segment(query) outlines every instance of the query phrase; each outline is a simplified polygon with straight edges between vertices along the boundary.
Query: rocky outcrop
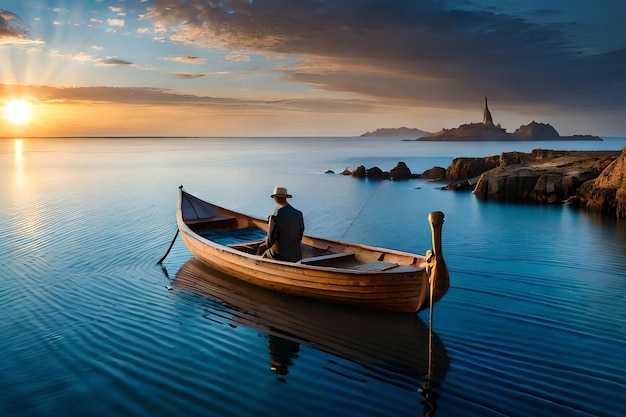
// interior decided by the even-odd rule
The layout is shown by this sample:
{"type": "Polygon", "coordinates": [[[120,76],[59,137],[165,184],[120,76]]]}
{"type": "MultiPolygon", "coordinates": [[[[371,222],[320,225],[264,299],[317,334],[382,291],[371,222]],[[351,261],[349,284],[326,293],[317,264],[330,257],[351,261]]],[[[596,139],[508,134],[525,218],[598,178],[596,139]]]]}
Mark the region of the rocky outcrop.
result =
{"type": "Polygon", "coordinates": [[[576,195],[578,188],[586,182],[595,178],[620,155],[620,151],[557,151],[537,149],[529,153],[511,152],[500,155],[500,162],[499,166],[483,173],[477,183],[474,192],[478,199],[483,200],[520,202],[559,203],[576,195]]]}
{"type": "Polygon", "coordinates": [[[418,141],[515,141],[538,140],[593,140],[602,141],[601,137],[590,135],[584,135],[562,136],[550,125],[533,121],[529,124],[520,126],[514,133],[509,133],[498,125],[479,123],[464,124],[456,128],[448,129],[444,129],[429,136],[419,138],[418,141]]]}
{"type": "Polygon", "coordinates": [[[452,162],[450,166],[446,169],[445,178],[452,180],[466,179],[476,177],[483,173],[500,165],[500,156],[489,156],[488,157],[478,158],[455,158],[452,162]]]}
{"type": "Polygon", "coordinates": [[[342,174],[347,175],[352,175],[353,177],[360,178],[366,178],[366,174],[367,172],[366,168],[362,165],[358,166],[356,170],[352,171],[350,171],[347,167],[342,174]]]}
{"type": "Polygon", "coordinates": [[[418,178],[422,179],[433,180],[442,180],[446,178],[446,174],[447,170],[445,168],[436,166],[423,172],[423,173],[418,176],[418,178]]]}
{"type": "Polygon", "coordinates": [[[448,129],[444,129],[429,136],[419,138],[418,141],[502,141],[511,140],[511,135],[506,132],[506,130],[498,126],[492,124],[474,123],[464,124],[456,128],[448,129]]]}
{"type": "Polygon", "coordinates": [[[586,182],[579,188],[577,196],[582,206],[590,210],[614,215],[618,218],[626,218],[626,148],[624,148],[618,158],[603,170],[597,178],[586,182]]]}
{"type": "Polygon", "coordinates": [[[411,171],[408,167],[405,162],[399,162],[396,166],[389,171],[390,179],[397,181],[406,180],[410,179],[412,175],[411,171]]]}
{"type": "Polygon", "coordinates": [[[405,180],[418,178],[432,180],[444,180],[451,181],[443,188],[451,190],[473,190],[477,199],[484,200],[549,204],[565,202],[578,202],[582,207],[622,218],[626,217],[626,148],[620,151],[565,151],[542,149],[536,149],[529,153],[519,152],[507,152],[499,155],[480,158],[455,158],[448,168],[434,167],[421,174],[413,174],[404,162],[399,162],[389,173],[377,167],[367,169],[362,165],[353,171],[347,168],[341,174],[360,178],[366,178],[376,180],[405,180]]]}
{"type": "Polygon", "coordinates": [[[522,139],[534,140],[541,139],[550,139],[559,138],[560,136],[556,129],[549,124],[539,123],[533,121],[527,125],[523,125],[514,132],[512,136],[522,139]]]}
{"type": "Polygon", "coordinates": [[[350,175],[357,178],[366,178],[374,180],[390,180],[399,181],[418,178],[419,176],[412,173],[408,166],[403,162],[398,162],[396,166],[389,171],[384,171],[375,166],[371,168],[367,169],[362,165],[358,167],[353,171],[347,168],[341,173],[344,175],[350,175]]]}
{"type": "Polygon", "coordinates": [[[378,167],[375,166],[371,168],[366,170],[366,177],[373,180],[385,180],[390,179],[390,175],[389,172],[384,171],[378,167]]]}

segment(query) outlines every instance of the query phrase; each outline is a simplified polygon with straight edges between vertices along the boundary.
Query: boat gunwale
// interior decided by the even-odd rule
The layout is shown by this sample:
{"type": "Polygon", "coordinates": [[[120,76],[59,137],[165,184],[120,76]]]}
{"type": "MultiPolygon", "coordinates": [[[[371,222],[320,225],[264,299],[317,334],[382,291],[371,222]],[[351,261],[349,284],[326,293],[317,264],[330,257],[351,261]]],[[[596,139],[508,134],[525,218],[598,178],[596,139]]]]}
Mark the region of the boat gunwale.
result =
{"type": "MultiPolygon", "coordinates": [[[[206,265],[239,280],[268,289],[304,297],[382,310],[417,313],[443,297],[449,288],[449,277],[448,270],[441,252],[441,227],[445,219],[442,211],[431,212],[428,219],[431,226],[432,249],[422,255],[352,242],[346,242],[305,235],[306,246],[323,251],[348,252],[353,248],[361,261],[348,267],[296,263],[269,259],[211,239],[203,236],[195,230],[212,230],[219,231],[238,230],[254,227],[266,232],[268,228],[268,221],[220,207],[184,191],[181,184],[176,212],[178,231],[192,255],[206,265]],[[348,269],[364,265],[372,266],[377,263],[398,266],[388,269],[348,269]],[[190,214],[194,217],[184,220],[182,216],[190,214]]],[[[257,238],[248,242],[259,242],[257,238]]]]}
{"type": "MultiPolygon", "coordinates": [[[[184,222],[185,227],[180,232],[186,234],[195,240],[200,242],[217,250],[262,263],[270,265],[278,265],[296,269],[303,269],[319,271],[332,271],[335,273],[342,273],[354,275],[363,275],[372,276],[380,274],[387,275],[410,274],[421,274],[425,271],[425,267],[412,265],[398,264],[399,267],[410,267],[415,269],[412,271],[394,271],[393,268],[387,269],[381,269],[363,270],[333,266],[328,266],[312,265],[304,263],[284,261],[266,258],[259,255],[250,254],[232,247],[215,242],[196,233],[184,222]]],[[[380,248],[363,246],[356,244],[358,247],[375,252],[389,253],[395,255],[410,257],[421,262],[426,262],[425,256],[388,250],[380,248]]]]}
{"type": "MultiPolygon", "coordinates": [[[[181,204],[179,203],[177,209],[177,221],[180,232],[189,235],[194,239],[217,250],[230,253],[234,255],[270,265],[280,265],[297,270],[304,269],[354,275],[361,275],[372,276],[380,274],[388,275],[423,274],[425,270],[425,266],[417,266],[426,262],[426,256],[402,251],[357,243],[329,239],[306,235],[304,237],[312,241],[325,242],[347,248],[353,248],[364,251],[374,253],[378,252],[407,259],[412,259],[412,263],[398,263],[398,266],[411,267],[415,271],[393,271],[394,268],[382,269],[363,270],[330,266],[311,265],[305,263],[276,260],[245,252],[238,249],[214,241],[204,237],[193,230],[183,218],[181,204]]],[[[202,200],[181,189],[181,193],[187,194],[218,210],[229,214],[235,217],[242,217],[248,219],[250,223],[267,224],[267,221],[242,213],[236,212],[202,200]]],[[[358,264],[365,264],[363,261],[358,264]]]]}

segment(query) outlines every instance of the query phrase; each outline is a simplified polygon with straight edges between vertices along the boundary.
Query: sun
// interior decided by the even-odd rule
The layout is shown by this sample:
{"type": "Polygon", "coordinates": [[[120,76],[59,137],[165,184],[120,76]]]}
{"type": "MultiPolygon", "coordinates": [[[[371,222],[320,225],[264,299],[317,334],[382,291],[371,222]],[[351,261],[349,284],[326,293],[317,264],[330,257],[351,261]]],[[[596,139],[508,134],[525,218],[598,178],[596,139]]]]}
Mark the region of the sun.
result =
{"type": "Polygon", "coordinates": [[[6,102],[4,108],[4,116],[7,121],[15,125],[22,125],[26,124],[29,120],[31,111],[29,102],[24,100],[18,99],[14,99],[6,102]]]}

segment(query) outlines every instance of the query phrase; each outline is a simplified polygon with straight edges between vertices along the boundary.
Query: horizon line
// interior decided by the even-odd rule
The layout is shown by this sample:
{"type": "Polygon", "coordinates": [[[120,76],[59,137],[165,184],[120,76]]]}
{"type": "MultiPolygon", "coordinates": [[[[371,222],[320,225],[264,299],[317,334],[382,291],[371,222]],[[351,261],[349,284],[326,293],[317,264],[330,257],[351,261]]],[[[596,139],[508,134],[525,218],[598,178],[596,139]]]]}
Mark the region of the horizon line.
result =
{"type": "MultiPolygon", "coordinates": [[[[122,135],[118,136],[102,135],[75,135],[69,136],[65,135],[55,136],[21,136],[17,135],[9,136],[0,136],[0,139],[90,139],[182,139],[186,138],[190,139],[215,138],[257,138],[261,139],[266,138],[369,138],[392,139],[403,139],[405,136],[365,136],[361,135],[323,135],[281,136],[271,135],[267,136],[217,135],[212,136],[194,135],[173,136],[151,135],[122,135]]],[[[614,138],[626,138],[626,135],[620,136],[605,136],[597,135],[598,137],[607,139],[614,138]]],[[[585,135],[570,135],[573,136],[587,136],[585,135]]]]}

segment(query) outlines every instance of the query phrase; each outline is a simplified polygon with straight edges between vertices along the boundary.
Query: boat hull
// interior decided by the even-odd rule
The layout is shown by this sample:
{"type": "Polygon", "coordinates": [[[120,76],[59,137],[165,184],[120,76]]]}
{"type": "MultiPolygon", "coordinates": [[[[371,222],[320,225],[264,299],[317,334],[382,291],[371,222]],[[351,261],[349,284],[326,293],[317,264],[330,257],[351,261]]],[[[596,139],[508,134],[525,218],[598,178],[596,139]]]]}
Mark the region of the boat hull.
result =
{"type": "MultiPolygon", "coordinates": [[[[429,306],[430,296],[430,280],[433,273],[433,260],[424,256],[352,243],[347,243],[305,236],[302,242],[314,246],[332,248],[337,251],[355,255],[361,262],[350,267],[313,265],[273,260],[239,250],[206,238],[198,233],[199,224],[198,219],[190,220],[189,209],[185,209],[184,199],[187,194],[181,189],[177,214],[177,221],[182,239],[192,254],[203,263],[230,276],[261,287],[298,296],[364,307],[405,312],[416,312],[429,306]]],[[[239,228],[252,226],[264,229],[267,225],[261,220],[205,203],[211,206],[205,210],[213,215],[205,223],[211,225],[211,218],[220,219],[234,217],[239,228]]],[[[449,284],[441,281],[433,293],[433,302],[442,297],[449,284]]],[[[203,201],[194,197],[193,204],[203,201]]]]}

